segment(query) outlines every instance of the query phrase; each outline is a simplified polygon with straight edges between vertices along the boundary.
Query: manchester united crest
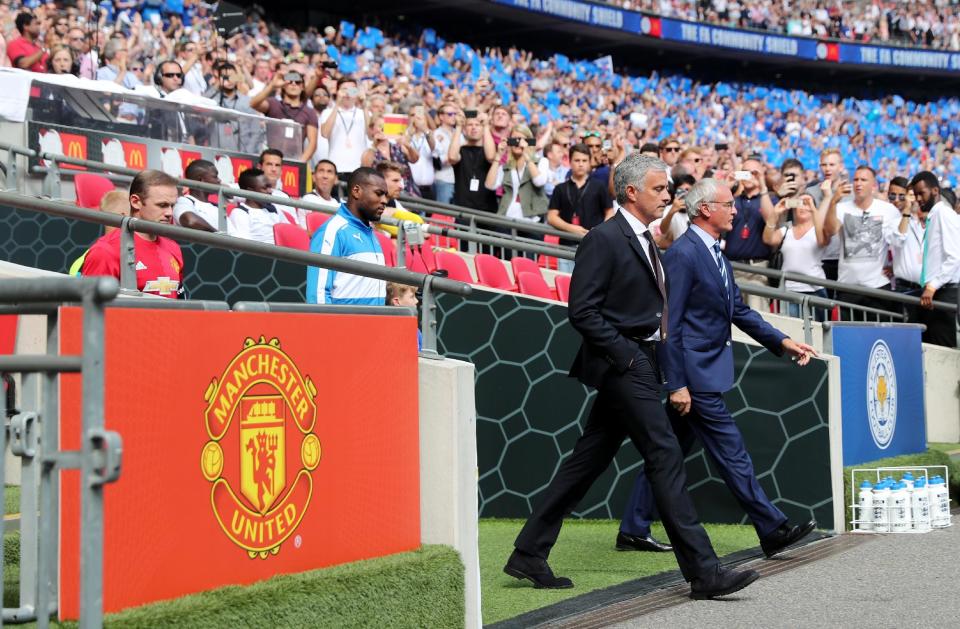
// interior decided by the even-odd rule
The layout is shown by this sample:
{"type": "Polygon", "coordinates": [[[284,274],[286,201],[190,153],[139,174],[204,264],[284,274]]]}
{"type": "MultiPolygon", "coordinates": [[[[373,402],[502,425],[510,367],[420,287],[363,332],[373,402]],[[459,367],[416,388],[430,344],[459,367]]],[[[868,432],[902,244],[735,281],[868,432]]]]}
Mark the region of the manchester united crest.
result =
{"type": "Polygon", "coordinates": [[[310,377],[302,374],[289,356],[282,351],[278,339],[265,340],[261,335],[258,341],[246,338],[242,351],[234,357],[221,376],[212,380],[205,392],[205,424],[209,438],[201,452],[201,472],[211,484],[211,503],[215,517],[230,540],[247,551],[250,557],[266,558],[279,552],[281,545],[297,528],[309,506],[313,487],[312,473],[321,461],[321,443],[313,431],[317,413],[315,401],[317,390],[310,377]]]}

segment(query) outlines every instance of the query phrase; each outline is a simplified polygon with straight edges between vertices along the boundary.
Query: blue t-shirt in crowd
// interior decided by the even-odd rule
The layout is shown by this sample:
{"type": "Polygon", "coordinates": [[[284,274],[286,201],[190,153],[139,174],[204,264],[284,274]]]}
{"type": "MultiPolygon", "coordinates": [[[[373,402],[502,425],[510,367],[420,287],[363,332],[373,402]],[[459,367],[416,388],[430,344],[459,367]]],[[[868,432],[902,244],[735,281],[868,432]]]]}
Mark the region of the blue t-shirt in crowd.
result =
{"type": "MultiPolygon", "coordinates": [[[[765,222],[760,210],[761,195],[757,195],[751,198],[742,195],[737,197],[734,201],[737,212],[733,220],[733,226],[731,230],[725,237],[726,243],[724,253],[727,258],[732,261],[741,261],[751,259],[768,259],[771,253],[770,248],[763,243],[762,239],[765,222]]],[[[771,203],[776,204],[776,197],[771,194],[771,203]]]]}

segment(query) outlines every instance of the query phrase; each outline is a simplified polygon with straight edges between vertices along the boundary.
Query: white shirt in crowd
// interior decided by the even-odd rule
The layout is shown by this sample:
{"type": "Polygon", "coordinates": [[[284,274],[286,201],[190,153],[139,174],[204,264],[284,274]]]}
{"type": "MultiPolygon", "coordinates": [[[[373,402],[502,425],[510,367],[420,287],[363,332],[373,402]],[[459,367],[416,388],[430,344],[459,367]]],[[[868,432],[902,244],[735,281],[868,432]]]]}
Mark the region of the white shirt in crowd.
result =
{"type": "Polygon", "coordinates": [[[889,284],[889,279],[882,273],[887,257],[887,244],[890,234],[895,231],[901,217],[899,212],[892,204],[875,198],[866,212],[857,207],[851,199],[838,203],[836,209],[837,219],[840,223],[841,255],[839,261],[838,278],[840,282],[873,288],[879,288],[889,284]]]}
{"type": "Polygon", "coordinates": [[[228,219],[230,234],[239,237],[249,239],[268,244],[275,244],[273,230],[273,225],[287,221],[279,210],[271,212],[263,208],[253,208],[241,202],[231,213],[228,219]]]}
{"type": "MultiPolygon", "coordinates": [[[[812,224],[803,236],[797,238],[792,224],[788,224],[781,229],[785,232],[780,249],[783,259],[782,270],[826,279],[822,264],[822,258],[825,248],[819,245],[816,235],[816,229],[812,224]]],[[[803,293],[814,293],[821,287],[787,279],[785,286],[786,290],[803,293]]]]}
{"type": "Polygon", "coordinates": [[[898,229],[893,231],[888,240],[893,256],[893,269],[895,278],[919,284],[921,277],[924,228],[919,219],[911,216],[906,233],[901,234],[898,229]]]}
{"type": "Polygon", "coordinates": [[[957,283],[960,279],[960,218],[950,205],[940,200],[929,212],[925,234],[926,241],[925,283],[938,289],[947,284],[957,283]]]}
{"type": "Polygon", "coordinates": [[[173,209],[175,224],[179,225],[182,215],[187,212],[192,212],[207,223],[211,228],[218,229],[218,217],[219,211],[217,205],[201,200],[192,195],[187,194],[179,197],[173,209]]]}
{"type": "Polygon", "coordinates": [[[203,95],[207,89],[207,83],[204,77],[200,61],[198,59],[185,74],[183,81],[183,88],[196,95],[203,95]]]}
{"type": "MultiPolygon", "coordinates": [[[[690,220],[686,212],[678,210],[671,219],[669,229],[674,242],[682,236],[689,228],[690,220]]],[[[662,233],[662,224],[663,218],[658,218],[650,223],[649,228],[655,236],[655,237],[662,233]]],[[[670,210],[672,206],[668,206],[664,213],[665,216],[670,210]]]]}
{"type": "Polygon", "coordinates": [[[334,123],[329,139],[329,149],[327,158],[334,162],[338,172],[352,172],[361,166],[361,158],[367,147],[366,126],[365,114],[363,110],[355,107],[348,110],[329,108],[322,113],[320,119],[321,127],[331,115],[336,115],[337,119],[334,123]]]}
{"type": "Polygon", "coordinates": [[[428,140],[424,133],[414,135],[411,139],[411,145],[417,150],[419,157],[417,162],[410,163],[410,167],[413,180],[416,185],[421,187],[432,186],[435,180],[435,174],[432,154],[428,140]]]}
{"type": "MultiPolygon", "coordinates": [[[[524,216],[521,204],[519,200],[519,193],[520,181],[527,166],[525,165],[519,172],[516,168],[510,168],[510,173],[514,198],[507,210],[505,214],[506,217],[534,222],[539,222],[541,218],[537,216],[529,217],[524,216]]],[[[545,172],[539,171],[538,175],[530,179],[535,187],[543,187],[547,180],[547,176],[545,172]]],[[[498,172],[495,185],[491,190],[496,190],[502,187],[505,174],[503,166],[499,166],[498,172]]]]}
{"type": "Polygon", "coordinates": [[[550,163],[548,158],[542,157],[538,164],[538,169],[540,173],[545,173],[547,177],[546,182],[543,187],[545,192],[548,197],[552,195],[554,188],[559,184],[564,182],[567,178],[570,168],[561,164],[555,169],[551,168],[550,163]]]}
{"type": "Polygon", "coordinates": [[[332,195],[329,199],[325,199],[315,191],[313,191],[304,195],[301,200],[325,206],[334,209],[338,209],[341,205],[341,201],[332,195]]]}
{"type": "Polygon", "coordinates": [[[434,135],[435,147],[432,156],[438,158],[441,162],[442,167],[435,172],[435,180],[441,182],[453,184],[455,181],[454,168],[449,164],[448,157],[449,149],[454,133],[441,126],[434,131],[434,135]]]}

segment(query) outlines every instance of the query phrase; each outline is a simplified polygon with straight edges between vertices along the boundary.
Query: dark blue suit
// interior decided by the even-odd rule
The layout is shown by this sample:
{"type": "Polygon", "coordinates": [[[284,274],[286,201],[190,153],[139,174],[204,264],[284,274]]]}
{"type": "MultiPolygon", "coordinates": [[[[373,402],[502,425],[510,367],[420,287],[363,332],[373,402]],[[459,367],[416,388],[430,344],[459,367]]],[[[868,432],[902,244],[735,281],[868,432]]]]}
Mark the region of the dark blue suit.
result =
{"type": "MultiPolygon", "coordinates": [[[[787,521],[786,516],[771,503],[758,483],[741,435],[723,401],[722,394],[733,387],[734,377],[731,331],[731,323],[777,355],[783,355],[782,341],[786,337],[745,304],[733,279],[733,271],[725,257],[720,256],[726,269],[726,287],[713,254],[692,227],[669,248],[663,258],[663,265],[670,282],[667,341],[660,346],[660,358],[668,392],[687,387],[692,399],[691,412],[683,417],[668,404],[668,413],[684,453],[689,453],[695,438],[699,438],[715,463],[724,480],[752,521],[761,539],[787,521]]],[[[626,533],[641,536],[648,534],[652,510],[649,485],[642,470],[637,480],[620,529],[626,533]]]]}

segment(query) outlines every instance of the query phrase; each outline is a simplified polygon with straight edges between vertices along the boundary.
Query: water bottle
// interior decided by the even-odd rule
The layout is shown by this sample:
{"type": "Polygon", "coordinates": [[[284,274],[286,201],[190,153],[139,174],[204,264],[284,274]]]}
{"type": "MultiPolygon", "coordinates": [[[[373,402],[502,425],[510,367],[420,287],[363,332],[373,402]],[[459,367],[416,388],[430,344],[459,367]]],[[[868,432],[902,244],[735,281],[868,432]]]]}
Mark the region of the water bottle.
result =
{"type": "Polygon", "coordinates": [[[868,480],[864,480],[860,486],[858,502],[858,507],[855,512],[855,518],[856,522],[855,529],[867,531],[873,530],[873,484],[868,480]]]}
{"type": "Polygon", "coordinates": [[[912,491],[914,487],[915,483],[914,477],[911,472],[906,472],[900,480],[905,484],[908,491],[912,491]]]}
{"type": "Polygon", "coordinates": [[[905,485],[903,482],[897,482],[892,486],[889,500],[890,512],[890,528],[892,532],[900,533],[908,531],[911,527],[910,518],[910,498],[905,485]]]}
{"type": "Polygon", "coordinates": [[[891,492],[885,481],[877,484],[874,488],[872,504],[873,506],[873,531],[884,533],[890,531],[888,511],[888,502],[891,492]]]}
{"type": "Polygon", "coordinates": [[[925,479],[921,477],[916,480],[911,498],[912,518],[914,530],[925,532],[930,530],[930,505],[928,492],[925,479]]]}
{"type": "Polygon", "coordinates": [[[948,490],[945,481],[941,476],[936,476],[931,480],[930,487],[931,526],[935,528],[940,528],[949,526],[950,522],[949,499],[948,490]]]}

